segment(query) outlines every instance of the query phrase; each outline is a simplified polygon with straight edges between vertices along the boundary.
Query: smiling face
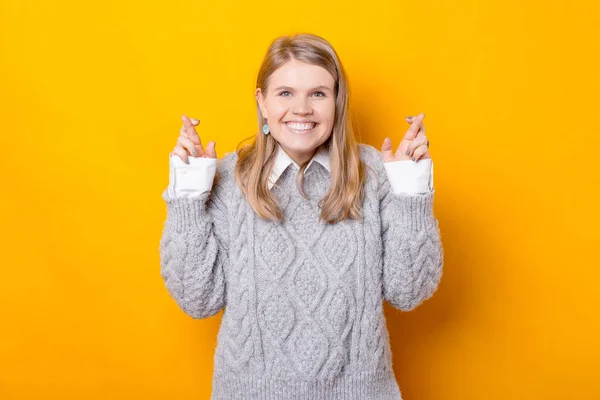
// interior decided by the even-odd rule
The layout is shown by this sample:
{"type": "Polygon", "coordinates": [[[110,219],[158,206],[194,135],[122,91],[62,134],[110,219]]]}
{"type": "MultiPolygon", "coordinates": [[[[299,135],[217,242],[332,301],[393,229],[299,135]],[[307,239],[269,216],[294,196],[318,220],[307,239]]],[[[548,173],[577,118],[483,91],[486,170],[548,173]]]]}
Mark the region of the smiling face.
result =
{"type": "Polygon", "coordinates": [[[262,113],[268,124],[270,133],[283,148],[290,157],[300,165],[310,160],[317,148],[327,140],[332,132],[335,114],[335,105],[334,80],[330,73],[322,67],[291,59],[270,75],[267,93],[262,92],[260,88],[256,88],[256,97],[262,113]]]}

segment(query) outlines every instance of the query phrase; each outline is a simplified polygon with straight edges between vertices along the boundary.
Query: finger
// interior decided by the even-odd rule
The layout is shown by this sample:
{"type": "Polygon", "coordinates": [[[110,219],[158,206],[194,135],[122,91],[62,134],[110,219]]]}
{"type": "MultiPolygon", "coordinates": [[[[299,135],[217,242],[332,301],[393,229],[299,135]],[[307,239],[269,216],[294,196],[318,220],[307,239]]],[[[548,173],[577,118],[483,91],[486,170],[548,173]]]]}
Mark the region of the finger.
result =
{"type": "Polygon", "coordinates": [[[186,136],[193,140],[196,145],[202,145],[200,137],[195,129],[194,125],[190,119],[186,116],[182,114],[182,119],[184,126],[184,131],[186,132],[186,136]],[[198,137],[197,143],[194,137],[198,137]]]}
{"type": "Polygon", "coordinates": [[[384,162],[389,162],[394,160],[392,141],[389,137],[386,137],[383,142],[381,149],[381,150],[383,154],[384,162]]]}
{"type": "MultiPolygon", "coordinates": [[[[196,134],[197,135],[192,135],[190,138],[194,144],[200,144],[200,136],[196,134]]],[[[192,125],[196,126],[200,125],[200,121],[195,118],[189,118],[192,123],[192,125]]],[[[179,131],[182,135],[186,135],[187,137],[187,133],[185,128],[185,124],[181,124],[181,128],[179,131]]]]}
{"type": "Polygon", "coordinates": [[[399,146],[394,154],[394,159],[397,160],[403,160],[408,159],[410,158],[405,155],[409,144],[411,142],[405,139],[402,139],[399,146]]]}
{"type": "Polygon", "coordinates": [[[425,144],[416,148],[413,154],[412,160],[415,161],[417,161],[427,153],[428,149],[426,145],[425,144]]]}
{"type": "Polygon", "coordinates": [[[198,119],[192,118],[189,117],[184,114],[182,116],[182,120],[185,124],[186,120],[187,119],[191,124],[191,125],[195,126],[199,125],[200,121],[198,119]]]}
{"type": "Polygon", "coordinates": [[[205,154],[209,157],[213,158],[217,158],[216,150],[215,148],[216,144],[214,141],[210,141],[207,146],[205,154]]]}
{"type": "Polygon", "coordinates": [[[411,140],[413,140],[417,135],[420,128],[425,115],[422,113],[415,118],[413,120],[410,127],[406,133],[404,137],[404,139],[411,140]]]}
{"type": "Polygon", "coordinates": [[[194,124],[198,125],[200,121],[195,119],[191,119],[184,115],[183,114],[182,119],[184,122],[182,127],[180,130],[180,134],[188,138],[193,142],[196,152],[196,156],[199,157],[203,156],[205,152],[203,147],[201,141],[200,137],[193,126],[194,124]],[[188,119],[189,123],[185,121],[188,119]]]}
{"type": "Polygon", "coordinates": [[[422,127],[423,129],[419,131],[419,133],[415,139],[409,142],[406,152],[406,156],[411,156],[416,148],[422,145],[427,143],[428,139],[425,135],[425,129],[426,128],[422,127]]]}
{"type": "Polygon", "coordinates": [[[190,137],[187,133],[184,125],[183,124],[180,130],[180,135],[184,136],[190,139],[194,144],[195,145],[201,145],[199,136],[198,135],[194,135],[190,137]]]}
{"type": "Polygon", "coordinates": [[[181,160],[187,164],[189,164],[187,153],[182,147],[178,146],[176,146],[172,152],[172,154],[178,156],[181,160]]]}
{"type": "Polygon", "coordinates": [[[188,137],[181,135],[178,138],[178,139],[177,143],[184,148],[187,152],[187,154],[196,157],[198,156],[198,152],[195,148],[194,144],[188,137]]]}

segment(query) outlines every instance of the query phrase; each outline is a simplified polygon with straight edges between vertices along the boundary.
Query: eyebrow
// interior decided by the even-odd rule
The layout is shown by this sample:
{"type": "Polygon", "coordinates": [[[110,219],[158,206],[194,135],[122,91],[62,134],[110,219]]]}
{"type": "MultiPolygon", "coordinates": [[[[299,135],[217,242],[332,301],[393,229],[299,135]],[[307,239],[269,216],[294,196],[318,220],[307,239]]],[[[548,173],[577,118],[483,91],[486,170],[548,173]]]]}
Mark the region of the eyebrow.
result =
{"type": "MultiPolygon", "coordinates": [[[[330,91],[332,90],[328,87],[324,85],[320,85],[311,89],[312,90],[316,90],[318,89],[330,91]]],[[[278,91],[284,89],[293,91],[294,89],[288,86],[280,86],[276,88],[273,90],[278,91]]]]}

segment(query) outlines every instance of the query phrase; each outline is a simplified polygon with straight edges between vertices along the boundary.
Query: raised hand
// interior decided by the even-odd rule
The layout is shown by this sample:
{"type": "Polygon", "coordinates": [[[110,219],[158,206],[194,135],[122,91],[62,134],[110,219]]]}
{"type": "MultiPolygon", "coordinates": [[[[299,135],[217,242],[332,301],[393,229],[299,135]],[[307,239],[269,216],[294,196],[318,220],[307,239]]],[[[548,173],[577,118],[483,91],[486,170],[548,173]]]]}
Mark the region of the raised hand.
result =
{"type": "Polygon", "coordinates": [[[407,117],[407,122],[411,124],[395,153],[393,153],[392,140],[388,137],[385,138],[381,148],[385,162],[405,160],[410,160],[417,161],[421,158],[432,158],[428,152],[429,142],[425,134],[425,128],[423,124],[424,114],[422,113],[415,117],[407,117]]]}
{"type": "Polygon", "coordinates": [[[208,158],[217,158],[216,150],[215,149],[216,144],[213,140],[209,142],[205,152],[200,138],[194,127],[199,124],[199,121],[195,119],[191,119],[184,115],[182,117],[183,125],[180,130],[180,134],[178,138],[177,143],[173,150],[169,155],[176,155],[187,164],[189,164],[188,156],[208,158]]]}

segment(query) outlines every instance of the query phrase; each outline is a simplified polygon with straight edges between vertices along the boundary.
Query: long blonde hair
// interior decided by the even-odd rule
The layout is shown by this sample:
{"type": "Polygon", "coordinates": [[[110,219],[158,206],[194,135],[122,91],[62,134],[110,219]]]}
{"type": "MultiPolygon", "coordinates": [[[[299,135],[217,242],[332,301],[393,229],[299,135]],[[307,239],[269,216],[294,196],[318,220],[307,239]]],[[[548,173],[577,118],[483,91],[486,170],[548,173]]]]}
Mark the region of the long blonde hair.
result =
{"type": "MultiPolygon", "coordinates": [[[[344,69],[334,49],[330,43],[317,35],[305,33],[279,37],[272,42],[265,56],[258,74],[256,86],[266,94],[270,75],[285,63],[293,58],[303,62],[323,67],[331,74],[335,82],[335,110],[334,125],[330,137],[322,145],[328,148],[330,157],[331,185],[329,190],[319,203],[321,209],[320,218],[328,223],[335,223],[347,218],[360,219],[364,192],[365,168],[361,159],[350,117],[348,84],[344,69]]],[[[237,149],[238,158],[235,168],[235,179],[252,208],[261,218],[274,221],[283,221],[283,212],[276,198],[269,190],[267,183],[275,161],[277,143],[273,136],[262,134],[262,127],[266,122],[257,103],[258,123],[258,131],[252,143],[237,149]]],[[[300,166],[297,179],[297,186],[302,196],[308,199],[303,187],[304,172],[309,162],[300,166]]]]}

